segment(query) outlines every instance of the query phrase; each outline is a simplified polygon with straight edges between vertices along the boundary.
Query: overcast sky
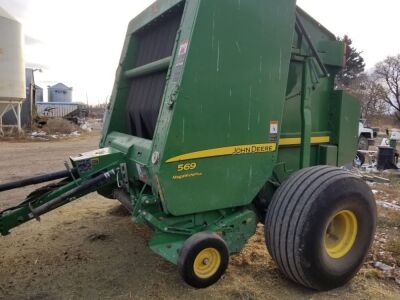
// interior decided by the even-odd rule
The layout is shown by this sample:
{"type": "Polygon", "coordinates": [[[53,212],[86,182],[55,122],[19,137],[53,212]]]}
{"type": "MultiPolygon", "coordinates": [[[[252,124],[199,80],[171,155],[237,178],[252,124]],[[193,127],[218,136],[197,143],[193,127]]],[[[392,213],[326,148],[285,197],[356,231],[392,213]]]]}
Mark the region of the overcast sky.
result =
{"type": "MultiPolygon", "coordinates": [[[[43,68],[43,74],[36,73],[36,80],[42,88],[60,81],[74,88],[73,100],[86,102],[87,96],[91,104],[104,103],[111,93],[115,73],[123,43],[128,22],[154,1],[150,0],[13,0],[0,0],[0,5],[22,22],[27,36],[26,59],[28,66],[39,66],[43,68]]],[[[382,0],[378,1],[366,0],[298,0],[298,4],[321,23],[335,34],[341,36],[347,34],[353,39],[355,47],[362,51],[369,69],[387,56],[400,53],[399,22],[400,0],[382,0]]]]}

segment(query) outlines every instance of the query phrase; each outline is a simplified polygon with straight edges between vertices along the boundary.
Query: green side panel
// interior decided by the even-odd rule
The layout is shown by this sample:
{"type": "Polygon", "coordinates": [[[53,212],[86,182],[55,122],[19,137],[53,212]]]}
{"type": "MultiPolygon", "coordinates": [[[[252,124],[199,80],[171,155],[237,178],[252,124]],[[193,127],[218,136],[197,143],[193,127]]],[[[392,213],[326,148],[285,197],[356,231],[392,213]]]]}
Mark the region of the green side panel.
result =
{"type": "MultiPolygon", "coordinates": [[[[290,65],[290,70],[287,91],[287,98],[285,102],[284,113],[282,123],[282,136],[290,136],[299,137],[301,134],[301,85],[302,80],[303,64],[302,62],[292,61],[290,65]]],[[[315,132],[329,131],[330,129],[328,116],[329,115],[331,91],[333,87],[333,80],[329,78],[321,78],[318,85],[316,85],[316,89],[312,92],[311,98],[312,126],[312,131],[315,132]]]]}
{"type": "Polygon", "coordinates": [[[170,234],[161,232],[157,232],[152,238],[149,243],[150,248],[156,253],[166,259],[173,264],[177,264],[180,249],[182,248],[183,244],[187,238],[187,236],[182,235],[170,234]]]}
{"type": "Polygon", "coordinates": [[[318,154],[318,164],[323,165],[337,166],[338,150],[337,146],[331,145],[319,145],[318,154]]]}
{"type": "MultiPolygon", "coordinates": [[[[215,232],[223,238],[227,244],[228,248],[230,254],[239,253],[250,237],[254,235],[258,221],[257,217],[254,211],[246,209],[242,209],[232,213],[225,211],[226,215],[218,217],[210,221],[210,226],[205,226],[208,222],[205,221],[203,226],[198,226],[194,232],[188,235],[182,234],[175,234],[166,232],[156,231],[149,243],[151,249],[155,252],[174,264],[177,263],[180,251],[186,239],[196,232],[215,232]]],[[[167,221],[163,219],[164,226],[168,227],[167,221]]],[[[207,214],[200,214],[199,218],[207,214]]]]}
{"type": "Polygon", "coordinates": [[[175,92],[175,105],[171,111],[164,105],[156,132],[153,150],[161,153],[161,165],[159,171],[159,178],[167,210],[174,215],[180,215],[249,204],[271,175],[276,159],[276,152],[255,153],[244,155],[224,156],[185,161],[166,163],[170,158],[193,152],[230,146],[275,143],[275,139],[270,137],[270,121],[281,121],[287,80],[295,18],[295,1],[253,0],[242,1],[220,0],[204,0],[200,1],[189,1],[186,7],[179,44],[189,43],[182,82],[174,82],[180,61],[175,57],[175,66],[168,84],[165,101],[175,92]],[[178,165],[186,163],[196,163],[196,168],[189,171],[178,172],[178,165]],[[190,26],[194,19],[188,18],[191,14],[195,15],[195,26],[190,26]]]}
{"type": "Polygon", "coordinates": [[[336,40],[336,36],[332,33],[306,12],[300,8],[297,8],[297,11],[302,22],[305,28],[314,44],[314,45],[318,45],[319,42],[324,41],[332,41],[336,40]]]}
{"type": "Polygon", "coordinates": [[[338,145],[338,166],[343,166],[353,161],[355,155],[357,150],[358,140],[358,121],[360,114],[360,105],[358,100],[350,95],[343,91],[336,91],[333,93],[332,104],[332,115],[331,122],[334,129],[332,137],[333,139],[333,143],[338,145]]]}
{"type": "MultiPolygon", "coordinates": [[[[284,107],[284,111],[281,130],[281,141],[285,138],[297,138],[301,137],[301,130],[302,126],[301,117],[301,99],[303,70],[304,62],[293,59],[290,64],[290,69],[287,87],[287,95],[284,107]]],[[[331,95],[334,84],[332,78],[320,78],[318,84],[315,84],[314,89],[311,94],[312,135],[312,137],[330,137],[332,128],[330,123],[331,95]]],[[[286,176],[300,169],[300,144],[296,145],[286,146],[279,146],[278,163],[283,163],[285,167],[286,176]]],[[[310,165],[316,165],[320,164],[319,159],[319,154],[318,145],[314,144],[311,149],[310,165]]]]}
{"type": "MultiPolygon", "coordinates": [[[[285,169],[285,175],[283,179],[287,177],[291,174],[299,170],[300,168],[300,155],[301,151],[300,146],[279,147],[279,153],[278,164],[283,164],[285,169]]],[[[318,156],[318,145],[313,145],[311,149],[310,166],[319,165],[318,156]]]]}
{"type": "MultiPolygon", "coordinates": [[[[317,21],[300,8],[297,9],[300,19],[304,26],[310,37],[312,42],[319,53],[319,55],[331,74],[332,75],[336,74],[343,66],[344,52],[344,46],[343,42],[337,41],[336,36],[327,29],[317,21]]],[[[303,43],[303,52],[307,53],[311,53],[308,43],[303,43]]],[[[297,45],[298,41],[298,37],[296,33],[294,40],[294,45],[297,45]]]]}
{"type": "Polygon", "coordinates": [[[318,45],[318,49],[321,54],[320,55],[325,64],[332,66],[338,67],[342,67],[344,62],[344,45],[342,42],[338,41],[321,41],[318,45]]]}
{"type": "Polygon", "coordinates": [[[258,220],[256,215],[254,211],[248,210],[243,210],[243,211],[233,215],[219,222],[214,226],[210,227],[212,231],[222,233],[222,238],[226,241],[230,254],[239,253],[242,249],[250,237],[254,235],[256,231],[258,220]]]}

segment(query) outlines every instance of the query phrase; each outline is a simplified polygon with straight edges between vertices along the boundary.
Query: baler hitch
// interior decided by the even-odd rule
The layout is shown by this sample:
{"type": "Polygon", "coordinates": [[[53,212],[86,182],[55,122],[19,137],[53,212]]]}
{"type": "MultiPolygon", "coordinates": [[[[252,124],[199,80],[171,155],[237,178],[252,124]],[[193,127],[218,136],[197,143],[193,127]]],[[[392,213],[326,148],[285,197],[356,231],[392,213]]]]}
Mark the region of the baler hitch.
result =
{"type": "Polygon", "coordinates": [[[42,215],[58,207],[59,206],[64,204],[75,196],[84,193],[92,188],[98,186],[101,182],[101,184],[105,184],[111,180],[116,174],[116,170],[111,170],[111,171],[103,173],[91,179],[85,181],[78,186],[68,191],[48,202],[37,208],[30,208],[32,217],[37,218],[42,215]]]}
{"type": "Polygon", "coordinates": [[[9,230],[33,219],[41,220],[38,218],[44,214],[96,190],[102,186],[111,183],[116,180],[119,168],[108,170],[97,172],[90,177],[81,178],[76,176],[74,169],[70,170],[62,171],[40,176],[29,178],[15,182],[0,185],[0,191],[4,191],[18,188],[30,185],[52,181],[58,179],[63,179],[62,181],[39,189],[30,194],[22,203],[16,206],[0,212],[0,234],[5,235],[9,233],[9,230]]]}

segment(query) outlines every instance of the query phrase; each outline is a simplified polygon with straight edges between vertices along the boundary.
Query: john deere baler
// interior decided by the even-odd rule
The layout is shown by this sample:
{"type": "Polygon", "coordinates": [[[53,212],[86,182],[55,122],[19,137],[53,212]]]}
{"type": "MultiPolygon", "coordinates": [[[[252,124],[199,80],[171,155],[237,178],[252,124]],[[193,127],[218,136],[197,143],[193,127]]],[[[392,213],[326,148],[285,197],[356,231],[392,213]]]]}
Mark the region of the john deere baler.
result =
{"type": "Polygon", "coordinates": [[[376,209],[372,193],[366,184],[340,167],[352,161],[357,149],[359,108],[358,101],[345,93],[335,89],[335,76],[341,69],[345,58],[344,47],[330,32],[299,8],[294,0],[249,0],[243,1],[221,0],[162,0],[155,3],[130,22],[117,72],[112,98],[105,122],[99,150],[71,157],[68,170],[0,186],[0,191],[55,179],[62,180],[32,193],[22,204],[0,213],[0,232],[4,235],[17,226],[95,190],[105,197],[117,199],[131,212],[133,222],[147,224],[155,231],[149,245],[152,250],[177,265],[184,281],[197,288],[206,287],[218,281],[228,266],[229,256],[240,251],[254,233],[259,222],[265,223],[266,243],[270,254],[287,277],[305,286],[320,290],[338,287],[351,279],[361,266],[373,239],[375,227],[376,209]]]}

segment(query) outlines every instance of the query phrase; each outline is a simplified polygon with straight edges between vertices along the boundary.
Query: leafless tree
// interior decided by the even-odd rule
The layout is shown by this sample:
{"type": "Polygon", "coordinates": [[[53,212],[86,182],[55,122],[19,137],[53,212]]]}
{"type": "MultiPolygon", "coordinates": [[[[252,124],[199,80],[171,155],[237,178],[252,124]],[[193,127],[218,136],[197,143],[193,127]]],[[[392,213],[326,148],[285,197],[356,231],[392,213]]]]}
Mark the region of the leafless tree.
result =
{"type": "Polygon", "coordinates": [[[393,110],[395,110],[396,115],[400,118],[400,54],[396,56],[391,56],[387,57],[384,61],[379,63],[376,65],[374,74],[375,74],[385,93],[384,98],[383,98],[386,103],[391,106],[393,110]]]}
{"type": "Polygon", "coordinates": [[[362,117],[368,119],[371,117],[377,117],[388,114],[390,110],[385,100],[386,92],[383,87],[375,80],[373,76],[363,73],[354,80],[351,83],[347,88],[347,91],[354,96],[359,99],[361,105],[361,109],[362,117]]]}

